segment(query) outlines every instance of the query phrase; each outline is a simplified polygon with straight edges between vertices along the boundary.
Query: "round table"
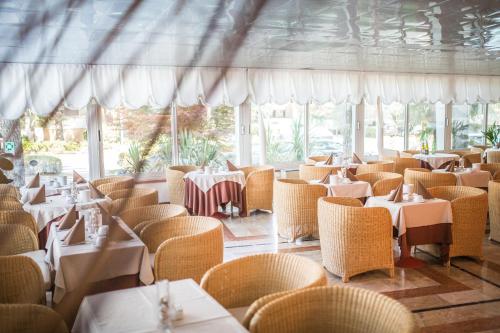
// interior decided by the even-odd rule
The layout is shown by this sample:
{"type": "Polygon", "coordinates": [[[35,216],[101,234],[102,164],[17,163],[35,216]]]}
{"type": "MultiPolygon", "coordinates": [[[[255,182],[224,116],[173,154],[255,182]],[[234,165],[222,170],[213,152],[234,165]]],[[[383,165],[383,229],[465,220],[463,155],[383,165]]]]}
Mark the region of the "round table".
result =
{"type": "Polygon", "coordinates": [[[460,156],[456,154],[440,153],[434,153],[432,154],[417,154],[413,155],[413,158],[421,160],[427,162],[432,168],[437,169],[443,164],[449,161],[454,160],[459,160],[460,156]]]}

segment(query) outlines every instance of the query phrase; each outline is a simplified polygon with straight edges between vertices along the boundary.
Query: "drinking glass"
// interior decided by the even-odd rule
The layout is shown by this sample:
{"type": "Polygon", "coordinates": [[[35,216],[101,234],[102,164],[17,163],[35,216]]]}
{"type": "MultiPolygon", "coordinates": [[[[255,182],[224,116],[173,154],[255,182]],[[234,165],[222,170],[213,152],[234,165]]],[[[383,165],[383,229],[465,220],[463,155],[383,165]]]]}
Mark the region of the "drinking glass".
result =
{"type": "Polygon", "coordinates": [[[170,298],[169,281],[165,279],[166,280],[160,280],[155,283],[156,287],[158,302],[158,316],[159,321],[158,326],[161,331],[167,333],[172,333],[172,324],[170,316],[170,298]]]}

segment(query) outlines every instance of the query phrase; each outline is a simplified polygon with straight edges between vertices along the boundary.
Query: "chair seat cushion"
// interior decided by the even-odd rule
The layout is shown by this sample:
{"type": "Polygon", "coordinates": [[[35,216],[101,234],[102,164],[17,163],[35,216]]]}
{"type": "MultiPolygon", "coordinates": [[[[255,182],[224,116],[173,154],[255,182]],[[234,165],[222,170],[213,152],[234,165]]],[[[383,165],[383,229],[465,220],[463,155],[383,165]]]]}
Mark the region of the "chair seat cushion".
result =
{"type": "Polygon", "coordinates": [[[19,255],[26,256],[30,258],[37,264],[40,269],[42,273],[43,278],[45,287],[46,290],[50,290],[52,285],[51,274],[49,266],[47,262],[45,262],[45,256],[46,254],[44,250],[37,250],[35,251],[31,251],[19,254],[19,255]]]}

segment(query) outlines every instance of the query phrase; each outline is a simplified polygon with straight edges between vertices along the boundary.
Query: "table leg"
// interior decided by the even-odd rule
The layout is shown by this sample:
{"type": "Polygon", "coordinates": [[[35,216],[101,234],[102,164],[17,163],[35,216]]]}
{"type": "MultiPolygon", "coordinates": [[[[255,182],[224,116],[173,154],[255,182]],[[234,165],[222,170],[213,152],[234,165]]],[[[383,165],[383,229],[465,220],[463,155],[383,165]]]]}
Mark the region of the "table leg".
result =
{"type": "Polygon", "coordinates": [[[395,263],[397,267],[408,268],[418,268],[423,267],[426,265],[424,261],[418,259],[411,256],[411,249],[409,245],[408,246],[406,236],[404,233],[403,235],[399,237],[399,243],[401,252],[399,260],[395,263]]]}

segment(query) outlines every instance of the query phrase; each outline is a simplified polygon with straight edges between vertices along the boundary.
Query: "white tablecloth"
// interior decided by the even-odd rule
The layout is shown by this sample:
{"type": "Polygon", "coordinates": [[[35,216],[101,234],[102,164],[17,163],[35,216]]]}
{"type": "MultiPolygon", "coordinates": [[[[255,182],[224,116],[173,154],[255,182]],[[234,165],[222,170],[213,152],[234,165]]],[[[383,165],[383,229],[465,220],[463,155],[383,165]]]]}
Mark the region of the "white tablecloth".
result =
{"type": "MultiPolygon", "coordinates": [[[[46,196],[51,196],[60,194],[65,190],[70,190],[70,185],[56,187],[52,186],[49,184],[45,184],[45,192],[46,196]]],[[[37,188],[29,189],[25,187],[21,187],[20,189],[20,193],[22,198],[23,203],[25,203],[29,200],[31,200],[33,195],[37,192],[39,188],[37,188]]],[[[77,188],[80,190],[88,190],[89,188],[87,183],[83,184],[77,184],[77,188]]]]}
{"type": "MultiPolygon", "coordinates": [[[[368,182],[362,181],[357,181],[350,183],[328,184],[320,184],[326,186],[328,190],[328,196],[349,197],[356,198],[360,198],[369,197],[373,195],[371,186],[368,182]]],[[[311,181],[312,184],[318,184],[320,181],[311,181]]]]}
{"type": "Polygon", "coordinates": [[[52,223],[49,238],[47,245],[47,253],[45,260],[55,272],[55,280],[54,301],[57,303],[63,298],[64,294],[77,288],[96,262],[99,255],[106,255],[106,261],[99,272],[95,276],[91,282],[101,281],[121,276],[139,274],[139,280],[145,284],[151,284],[154,280],[154,278],[149,259],[148,250],[145,245],[126,224],[118,220],[121,227],[133,237],[132,240],[110,243],[105,252],[101,249],[96,248],[91,242],[67,246],[63,245],[62,240],[69,230],[58,231],[55,224],[52,223]]]}
{"type": "Polygon", "coordinates": [[[216,184],[225,181],[230,181],[235,182],[240,184],[242,189],[244,188],[245,184],[245,176],[243,171],[235,171],[215,172],[212,174],[206,174],[201,171],[193,171],[188,173],[183,177],[188,178],[196,184],[201,191],[206,192],[216,184]]]}
{"type": "MultiPolygon", "coordinates": [[[[491,173],[488,171],[478,170],[466,169],[462,171],[456,171],[452,173],[457,177],[457,185],[462,186],[479,187],[486,188],[488,187],[488,183],[492,178],[491,173]]],[[[437,169],[432,172],[441,173],[447,172],[443,169],[437,169]]]]}
{"type": "MultiPolygon", "coordinates": [[[[32,205],[28,203],[23,205],[23,209],[31,214],[34,218],[40,231],[53,219],[66,213],[73,205],[73,204],[67,202],[65,196],[60,195],[46,197],[46,202],[44,203],[32,205]]],[[[105,198],[101,199],[93,199],[87,202],[81,202],[75,204],[78,211],[95,207],[97,202],[106,204],[111,202],[109,198],[105,198]]]]}
{"type": "Polygon", "coordinates": [[[439,153],[435,153],[433,154],[429,154],[427,155],[423,154],[419,154],[413,155],[413,159],[414,158],[428,162],[432,167],[436,169],[438,168],[443,164],[451,160],[459,160],[460,156],[456,154],[439,153]]]}
{"type": "Polygon", "coordinates": [[[397,203],[387,200],[387,196],[369,197],[364,207],[384,207],[389,210],[392,218],[393,226],[398,229],[398,236],[405,234],[407,228],[410,228],[426,226],[443,223],[452,223],[452,214],[451,203],[448,201],[440,199],[434,199],[426,200],[422,203],[411,202],[405,201],[397,203]]]}
{"type": "MultiPolygon", "coordinates": [[[[85,297],[82,302],[72,329],[72,333],[137,332],[155,332],[158,324],[158,297],[156,293],[156,286],[152,286],[133,288],[99,294],[85,297]]],[[[192,279],[174,281],[170,283],[171,302],[182,306],[184,315],[182,319],[173,322],[175,332],[193,332],[216,333],[247,332],[245,328],[225,309],[203,290],[192,279]]]]}

